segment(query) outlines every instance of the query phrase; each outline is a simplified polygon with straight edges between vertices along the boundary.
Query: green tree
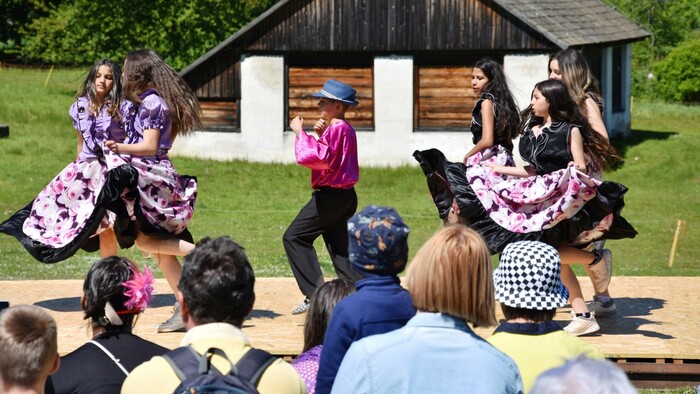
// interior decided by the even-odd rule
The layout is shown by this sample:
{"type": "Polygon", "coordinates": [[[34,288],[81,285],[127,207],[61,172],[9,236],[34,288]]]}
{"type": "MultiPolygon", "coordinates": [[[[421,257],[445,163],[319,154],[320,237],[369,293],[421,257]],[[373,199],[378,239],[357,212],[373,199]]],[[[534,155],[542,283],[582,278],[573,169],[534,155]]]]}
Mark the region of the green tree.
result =
{"type": "MultiPolygon", "coordinates": [[[[632,94],[639,96],[644,96],[655,98],[660,95],[665,98],[673,99],[666,95],[672,87],[666,86],[668,79],[661,80],[655,77],[649,79],[649,74],[653,75],[658,71],[656,64],[661,61],[676,47],[687,41],[700,36],[700,2],[696,0],[604,0],[608,3],[649,31],[653,36],[644,41],[633,44],[633,57],[632,61],[633,75],[632,94]]],[[[696,78],[700,78],[696,73],[696,78]]]]}
{"type": "Polygon", "coordinates": [[[687,40],[677,47],[671,50],[667,56],[655,65],[654,70],[660,86],[660,93],[664,98],[677,101],[688,102],[700,102],[700,37],[693,39],[687,40]]]}
{"type": "Polygon", "coordinates": [[[21,50],[23,58],[31,62],[67,65],[81,65],[90,64],[99,58],[108,57],[120,61],[129,50],[147,47],[155,50],[172,66],[179,69],[192,62],[242,27],[273,4],[275,0],[156,0],[147,2],[134,0],[106,0],[99,2],[91,0],[73,0],[51,5],[46,16],[35,19],[20,31],[26,42],[21,50]]]}

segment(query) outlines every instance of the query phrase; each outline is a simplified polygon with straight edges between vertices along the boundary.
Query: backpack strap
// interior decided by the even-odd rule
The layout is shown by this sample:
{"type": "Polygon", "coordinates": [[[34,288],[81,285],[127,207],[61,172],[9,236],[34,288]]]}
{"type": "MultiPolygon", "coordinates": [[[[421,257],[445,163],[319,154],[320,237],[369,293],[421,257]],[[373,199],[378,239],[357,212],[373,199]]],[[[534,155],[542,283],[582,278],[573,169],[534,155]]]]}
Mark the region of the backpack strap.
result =
{"type": "MultiPolygon", "coordinates": [[[[180,381],[199,375],[206,373],[209,369],[214,370],[220,373],[216,367],[210,364],[209,354],[217,354],[227,359],[225,352],[217,348],[211,348],[206,351],[204,355],[201,355],[190,346],[175,349],[161,356],[170,364],[180,381]]],[[[263,373],[277,358],[268,352],[259,349],[251,348],[231,369],[232,373],[249,382],[256,387],[263,373]]]]}
{"type": "Polygon", "coordinates": [[[238,372],[238,376],[252,383],[256,388],[261,377],[264,372],[277,358],[268,352],[260,349],[252,348],[236,363],[236,368],[238,372]]]}
{"type": "Polygon", "coordinates": [[[181,382],[191,376],[195,376],[198,374],[200,358],[203,358],[190,346],[176,348],[161,356],[170,364],[170,365],[180,380],[181,382]]]}

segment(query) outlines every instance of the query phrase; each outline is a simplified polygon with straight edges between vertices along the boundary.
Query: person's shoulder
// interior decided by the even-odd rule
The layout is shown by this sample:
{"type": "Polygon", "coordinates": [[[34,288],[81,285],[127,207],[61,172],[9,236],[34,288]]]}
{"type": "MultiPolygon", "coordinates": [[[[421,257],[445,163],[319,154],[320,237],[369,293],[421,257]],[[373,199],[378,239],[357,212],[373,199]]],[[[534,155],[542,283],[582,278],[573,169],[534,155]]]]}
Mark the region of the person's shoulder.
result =
{"type": "Polygon", "coordinates": [[[306,388],[305,384],[292,365],[279,357],[264,371],[258,384],[258,389],[261,394],[274,393],[278,393],[283,394],[287,393],[291,394],[306,393],[306,388]]]}
{"type": "Polygon", "coordinates": [[[124,394],[134,394],[148,392],[171,392],[180,384],[180,380],[166,359],[161,356],[153,356],[150,360],[143,363],[132,370],[124,382],[121,393],[124,394]]]}
{"type": "Polygon", "coordinates": [[[164,99],[157,94],[153,93],[143,98],[140,108],[148,110],[162,109],[167,110],[168,108],[167,104],[164,99]]]}

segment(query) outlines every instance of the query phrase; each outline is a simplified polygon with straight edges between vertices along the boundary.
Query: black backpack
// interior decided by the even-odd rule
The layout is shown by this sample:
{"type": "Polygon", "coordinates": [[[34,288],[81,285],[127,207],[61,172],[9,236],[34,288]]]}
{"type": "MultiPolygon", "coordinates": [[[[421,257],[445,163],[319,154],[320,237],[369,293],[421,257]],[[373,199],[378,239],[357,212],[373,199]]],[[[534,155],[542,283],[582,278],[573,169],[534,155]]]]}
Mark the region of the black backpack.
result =
{"type": "Polygon", "coordinates": [[[163,355],[174,370],[181,381],[180,385],[175,389],[174,394],[184,394],[207,393],[211,394],[250,393],[258,393],[257,385],[263,372],[275,361],[276,357],[265,351],[258,349],[250,349],[235,365],[231,363],[224,351],[218,348],[210,348],[202,355],[198,354],[191,346],[178,348],[163,355]],[[224,375],[216,367],[211,364],[211,359],[214,354],[224,357],[231,365],[230,373],[224,375]]]}

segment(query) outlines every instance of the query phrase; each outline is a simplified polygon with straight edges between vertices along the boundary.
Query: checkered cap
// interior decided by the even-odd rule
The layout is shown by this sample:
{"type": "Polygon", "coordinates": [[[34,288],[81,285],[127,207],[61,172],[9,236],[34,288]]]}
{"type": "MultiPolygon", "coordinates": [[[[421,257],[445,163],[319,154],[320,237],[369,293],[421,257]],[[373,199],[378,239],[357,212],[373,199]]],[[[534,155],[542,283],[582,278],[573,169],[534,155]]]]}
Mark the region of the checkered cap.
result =
{"type": "Polygon", "coordinates": [[[560,276],[560,258],[556,249],[549,245],[540,242],[530,241],[520,241],[507,245],[500,257],[500,263],[494,274],[494,281],[497,301],[511,307],[538,310],[556,309],[567,304],[568,291],[561,281],[560,276]]]}
{"type": "Polygon", "coordinates": [[[399,274],[405,267],[408,256],[408,242],[409,228],[393,208],[377,206],[367,206],[360,212],[349,219],[347,225],[349,240],[348,250],[349,254],[349,259],[355,269],[366,276],[371,275],[389,276],[399,274]]]}

